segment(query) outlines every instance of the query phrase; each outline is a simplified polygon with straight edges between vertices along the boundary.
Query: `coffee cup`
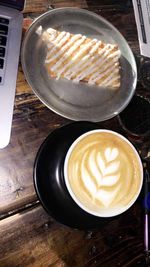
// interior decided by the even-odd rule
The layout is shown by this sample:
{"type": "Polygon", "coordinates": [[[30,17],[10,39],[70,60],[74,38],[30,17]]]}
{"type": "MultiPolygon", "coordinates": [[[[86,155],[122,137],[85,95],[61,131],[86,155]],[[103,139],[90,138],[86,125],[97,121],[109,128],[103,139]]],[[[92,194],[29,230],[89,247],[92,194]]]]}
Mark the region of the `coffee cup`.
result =
{"type": "Polygon", "coordinates": [[[140,193],[143,182],[143,168],[141,160],[134,146],[123,136],[113,131],[102,129],[97,130],[92,130],[83,134],[76,139],[70,147],[66,155],[64,165],[64,177],[67,189],[72,198],[81,209],[92,215],[100,217],[110,217],[118,215],[129,209],[136,201],[140,193]]]}

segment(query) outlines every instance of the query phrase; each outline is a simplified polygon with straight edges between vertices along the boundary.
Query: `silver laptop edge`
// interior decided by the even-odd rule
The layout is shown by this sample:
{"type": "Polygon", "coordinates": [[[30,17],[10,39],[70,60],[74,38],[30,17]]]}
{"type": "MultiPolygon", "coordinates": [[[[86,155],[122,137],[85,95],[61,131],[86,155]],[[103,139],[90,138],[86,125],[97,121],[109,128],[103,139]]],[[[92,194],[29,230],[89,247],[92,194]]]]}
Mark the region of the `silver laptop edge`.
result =
{"type": "MultiPolygon", "coordinates": [[[[16,81],[18,69],[18,63],[19,59],[20,47],[22,31],[22,26],[23,16],[21,12],[15,9],[10,8],[2,6],[0,6],[0,16],[4,17],[8,19],[9,19],[9,29],[6,50],[7,65],[5,66],[4,75],[2,83],[0,85],[0,148],[3,148],[7,146],[10,140],[11,128],[13,112],[15,92],[16,88],[16,81]],[[11,38],[11,43],[10,41],[11,38]]],[[[1,69],[0,71],[0,77],[1,75],[1,69]]]]}

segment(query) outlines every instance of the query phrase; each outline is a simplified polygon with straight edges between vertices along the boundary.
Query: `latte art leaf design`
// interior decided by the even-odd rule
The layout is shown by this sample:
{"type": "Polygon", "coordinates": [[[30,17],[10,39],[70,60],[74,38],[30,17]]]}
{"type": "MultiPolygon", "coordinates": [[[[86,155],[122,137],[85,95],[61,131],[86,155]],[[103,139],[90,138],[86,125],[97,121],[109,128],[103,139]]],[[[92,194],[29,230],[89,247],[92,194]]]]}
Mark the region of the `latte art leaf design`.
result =
{"type": "Polygon", "coordinates": [[[119,180],[120,176],[120,169],[119,152],[117,148],[113,148],[107,147],[104,151],[100,151],[96,149],[93,149],[91,153],[88,153],[88,151],[85,151],[84,155],[81,162],[81,178],[85,189],[88,195],[91,197],[92,201],[99,201],[105,206],[106,206],[110,205],[113,201],[116,195],[119,190],[120,186],[119,180]]]}
{"type": "Polygon", "coordinates": [[[112,148],[112,150],[109,146],[107,149],[106,147],[105,154],[106,160],[111,161],[111,160],[115,160],[119,154],[119,152],[117,148],[112,148]]]}
{"type": "Polygon", "coordinates": [[[137,193],[141,187],[143,175],[142,170],[138,156],[135,152],[133,146],[118,134],[106,130],[100,130],[96,131],[90,132],[80,137],[74,144],[70,152],[67,164],[67,169],[69,188],[72,197],[78,205],[86,211],[97,216],[103,217],[107,217],[119,214],[128,208],[137,198],[137,193]]]}

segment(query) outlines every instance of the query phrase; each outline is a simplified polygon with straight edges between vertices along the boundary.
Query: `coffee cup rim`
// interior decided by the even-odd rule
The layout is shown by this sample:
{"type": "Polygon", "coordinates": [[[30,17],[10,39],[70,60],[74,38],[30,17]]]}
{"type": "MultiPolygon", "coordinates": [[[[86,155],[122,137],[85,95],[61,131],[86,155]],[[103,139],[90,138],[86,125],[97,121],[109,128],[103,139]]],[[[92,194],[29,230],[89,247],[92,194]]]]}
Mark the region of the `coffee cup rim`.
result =
{"type": "Polygon", "coordinates": [[[122,135],[114,131],[105,129],[96,129],[88,131],[87,132],[81,135],[73,142],[69,148],[65,157],[64,164],[64,180],[68,191],[70,195],[74,201],[79,207],[80,208],[90,214],[98,217],[105,217],[103,218],[109,217],[113,217],[121,214],[129,209],[136,201],[141,191],[143,183],[143,167],[141,159],[136,149],[130,141],[122,135]],[[125,141],[131,147],[135,154],[139,164],[140,173],[140,177],[141,179],[140,184],[138,190],[133,198],[127,206],[123,207],[117,212],[110,212],[109,214],[105,214],[98,212],[92,211],[83,205],[77,198],[71,188],[69,181],[67,170],[69,158],[75,146],[85,137],[94,133],[101,133],[99,132],[109,133],[119,137],[121,139],[125,141]]]}

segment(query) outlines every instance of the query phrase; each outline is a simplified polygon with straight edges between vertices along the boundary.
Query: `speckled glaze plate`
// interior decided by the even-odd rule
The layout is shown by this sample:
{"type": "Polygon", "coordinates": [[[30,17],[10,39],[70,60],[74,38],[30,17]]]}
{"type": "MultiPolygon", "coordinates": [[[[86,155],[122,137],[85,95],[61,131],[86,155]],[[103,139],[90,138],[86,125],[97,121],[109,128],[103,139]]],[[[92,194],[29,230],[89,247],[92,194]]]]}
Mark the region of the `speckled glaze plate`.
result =
{"type": "Polygon", "coordinates": [[[86,132],[94,129],[98,129],[100,127],[96,124],[91,122],[74,122],[58,129],[52,132],[47,138],[41,146],[37,154],[34,167],[34,183],[36,191],[41,203],[47,212],[58,221],[63,224],[74,228],[81,229],[89,229],[100,228],[105,225],[113,219],[111,218],[102,218],[91,215],[81,209],[73,200],[69,194],[65,184],[64,177],[63,169],[64,161],[66,154],[70,146],[77,137],[86,132]]]}
{"type": "Polygon", "coordinates": [[[45,13],[33,22],[26,35],[23,43],[21,57],[23,70],[27,80],[34,92],[45,105],[56,113],[73,120],[83,120],[96,122],[97,121],[103,121],[111,118],[119,113],[127,106],[133,95],[135,90],[137,78],[137,73],[135,60],[132,52],[126,41],[116,28],[102,17],[86,10],[75,8],[58,8],[45,13]],[[121,66],[121,86],[119,90],[107,90],[102,87],[93,86],[83,83],[76,84],[70,81],[64,79],[56,80],[49,77],[45,68],[44,63],[47,51],[46,46],[39,35],[36,32],[40,25],[44,31],[45,30],[50,27],[60,31],[68,31],[75,34],[80,33],[88,37],[96,38],[108,43],[118,44],[121,54],[120,64],[121,66]]]}

